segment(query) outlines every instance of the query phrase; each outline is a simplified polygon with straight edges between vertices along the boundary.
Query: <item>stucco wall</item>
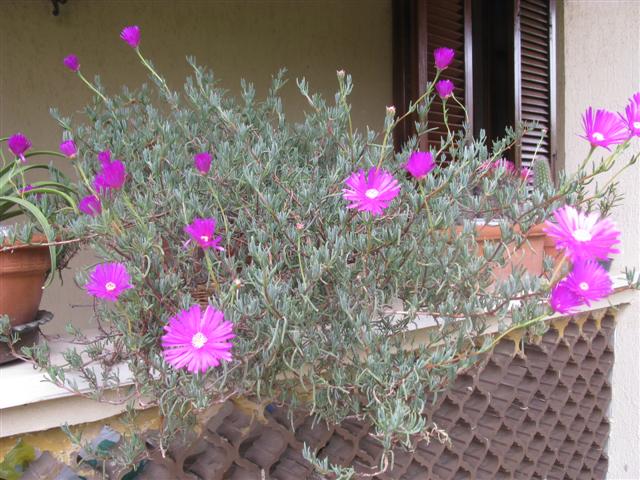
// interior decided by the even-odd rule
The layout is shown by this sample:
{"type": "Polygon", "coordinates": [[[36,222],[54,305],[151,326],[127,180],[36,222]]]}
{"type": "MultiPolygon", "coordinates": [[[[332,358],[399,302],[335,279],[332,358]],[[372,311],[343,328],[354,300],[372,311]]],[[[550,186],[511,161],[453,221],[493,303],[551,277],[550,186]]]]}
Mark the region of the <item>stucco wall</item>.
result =
{"type": "MultiPolygon", "coordinates": [[[[640,0],[566,0],[560,18],[561,37],[563,41],[560,52],[560,97],[564,104],[559,105],[561,128],[564,132],[562,157],[568,171],[574,170],[588,152],[589,145],[577,135],[581,133],[580,116],[589,105],[618,111],[623,110],[629,96],[640,89],[640,0]]],[[[615,361],[612,380],[613,398],[610,415],[611,421],[611,433],[608,449],[610,460],[608,479],[640,479],[640,358],[640,310],[637,294],[636,301],[622,311],[618,319],[615,340],[615,361]]],[[[620,187],[626,196],[623,205],[612,213],[623,232],[623,252],[611,268],[614,274],[625,265],[637,267],[640,263],[640,166],[636,165],[620,178],[620,187]]],[[[633,149],[640,150],[640,143],[637,139],[633,149]]]]}
{"type": "MultiPolygon", "coordinates": [[[[179,0],[71,0],[62,6],[59,18],[51,16],[51,0],[1,0],[0,5],[0,135],[21,131],[29,136],[36,147],[57,148],[61,134],[49,114],[49,108],[56,105],[64,115],[75,114],[87,101],[91,95],[76,77],[62,66],[63,56],[73,52],[79,56],[83,71],[89,78],[98,73],[108,91],[117,91],[123,83],[133,88],[147,79],[145,71],[127,45],[119,39],[119,32],[124,25],[137,24],[142,28],[142,50],[166,76],[171,88],[180,89],[189,70],[184,56],[194,55],[199,63],[212,67],[224,87],[237,93],[242,76],[255,83],[258,95],[265,94],[272,74],[282,67],[288,68],[290,81],[283,90],[285,109],[297,120],[306,104],[296,90],[295,78],[305,76],[311,83],[311,88],[332,97],[336,87],[335,70],[342,68],[353,75],[355,86],[352,98],[354,122],[361,127],[367,122],[378,129],[384,115],[384,109],[392,100],[391,0],[179,0]]],[[[56,318],[48,331],[60,331],[68,320],[82,326],[90,315],[88,297],[73,284],[73,275],[67,271],[64,275],[64,286],[58,281],[45,291],[43,307],[55,312],[56,318]]],[[[73,270],[92,261],[89,255],[79,255],[71,265],[73,270]]]]}

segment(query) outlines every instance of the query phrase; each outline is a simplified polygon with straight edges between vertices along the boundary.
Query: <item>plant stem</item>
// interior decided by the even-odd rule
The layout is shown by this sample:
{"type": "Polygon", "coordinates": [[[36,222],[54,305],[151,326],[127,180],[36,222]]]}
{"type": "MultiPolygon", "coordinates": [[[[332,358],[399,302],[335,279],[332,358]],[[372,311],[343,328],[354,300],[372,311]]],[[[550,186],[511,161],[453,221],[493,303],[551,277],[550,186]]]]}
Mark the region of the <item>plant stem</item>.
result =
{"type": "Polygon", "coordinates": [[[429,87],[427,89],[410,107],[406,113],[399,117],[386,129],[382,145],[380,158],[377,165],[378,170],[382,165],[384,159],[389,135],[398,124],[407,117],[411,114],[414,113],[420,103],[432,93],[434,86],[438,79],[440,74],[440,70],[437,70],[436,74],[432,82],[429,83],[429,87]]]}
{"type": "Polygon", "coordinates": [[[79,70],[78,70],[77,74],[82,81],[96,94],[106,103],[107,102],[107,98],[99,91],[93,86],[93,84],[86,79],[79,70]]]}
{"type": "Polygon", "coordinates": [[[524,323],[513,326],[505,331],[494,339],[488,347],[484,348],[477,352],[477,354],[482,354],[492,349],[505,337],[511,333],[518,330],[528,327],[546,319],[549,316],[546,314],[534,318],[524,323]]]}
{"type": "Polygon", "coordinates": [[[427,214],[429,227],[431,230],[433,227],[433,221],[431,211],[428,204],[428,196],[427,196],[422,182],[420,182],[419,185],[419,190],[423,198],[424,203],[427,214]]]}
{"type": "Polygon", "coordinates": [[[152,67],[142,55],[138,46],[135,49],[136,53],[144,65],[152,74],[158,81],[161,85],[167,94],[170,99],[171,96],[171,92],[168,87],[165,81],[152,67]]]}

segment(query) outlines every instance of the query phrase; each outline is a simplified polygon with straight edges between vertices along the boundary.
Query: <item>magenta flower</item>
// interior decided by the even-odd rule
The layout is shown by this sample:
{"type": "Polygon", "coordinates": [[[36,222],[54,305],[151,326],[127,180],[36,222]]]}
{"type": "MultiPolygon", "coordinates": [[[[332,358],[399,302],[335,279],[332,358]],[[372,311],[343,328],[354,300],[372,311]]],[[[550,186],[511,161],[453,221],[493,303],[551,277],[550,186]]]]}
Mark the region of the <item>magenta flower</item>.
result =
{"type": "Polygon", "coordinates": [[[387,208],[392,200],[399,194],[400,188],[396,179],[389,172],[371,167],[366,175],[362,169],[352,174],[345,182],[348,188],[343,188],[343,198],[351,203],[346,208],[355,208],[359,211],[368,211],[375,215],[381,215],[383,210],[387,208]]]}
{"type": "Polygon", "coordinates": [[[66,140],[61,143],[59,147],[61,153],[67,157],[71,159],[75,158],[77,154],[77,148],[73,140],[66,140]]]}
{"type": "Polygon", "coordinates": [[[435,65],[437,69],[442,70],[446,69],[450,65],[453,60],[455,53],[453,49],[442,47],[443,48],[438,48],[434,50],[434,55],[435,65]]]}
{"type": "Polygon", "coordinates": [[[534,177],[534,171],[527,167],[522,167],[520,171],[520,177],[523,182],[527,182],[529,183],[533,181],[534,177]]]}
{"type": "Polygon", "coordinates": [[[598,213],[585,214],[578,211],[572,206],[565,206],[558,209],[553,213],[556,223],[546,221],[544,231],[555,241],[556,249],[563,250],[572,261],[592,259],[607,259],[611,254],[620,253],[614,246],[619,243],[620,232],[613,221],[607,218],[600,220],[598,213]]]}
{"type": "Polygon", "coordinates": [[[130,283],[130,277],[124,265],[120,263],[103,263],[96,266],[89,276],[89,282],[84,286],[88,294],[108,301],[115,302],[120,294],[126,290],[134,287],[130,283]]]}
{"type": "Polygon", "coordinates": [[[120,189],[124,184],[126,177],[126,170],[124,165],[119,159],[111,160],[111,152],[107,150],[98,154],[98,158],[100,161],[102,166],[100,171],[96,175],[94,182],[94,187],[98,192],[103,193],[110,189],[120,189]]]}
{"type": "Polygon", "coordinates": [[[201,152],[194,155],[194,164],[196,168],[201,174],[206,175],[209,171],[211,166],[212,158],[211,154],[207,152],[201,152]]]}
{"type": "Polygon", "coordinates": [[[577,295],[567,286],[566,281],[563,280],[556,285],[552,290],[549,302],[553,310],[556,312],[565,314],[574,313],[577,308],[578,307],[583,304],[582,298],[577,295]]]}
{"type": "Polygon", "coordinates": [[[119,37],[123,40],[133,48],[137,48],[140,42],[140,30],[138,26],[128,26],[122,29],[119,37]]]}
{"type": "Polygon", "coordinates": [[[80,65],[79,60],[77,56],[73,54],[70,54],[63,59],[63,63],[66,67],[72,71],[77,72],[79,71],[80,67],[80,65]]]}
{"type": "Polygon", "coordinates": [[[637,92],[629,101],[629,105],[625,108],[626,118],[621,116],[624,122],[625,121],[630,132],[631,136],[640,136],[640,92],[637,92]]]}
{"type": "Polygon", "coordinates": [[[204,372],[209,368],[218,366],[222,360],[227,361],[232,361],[231,349],[234,345],[228,341],[235,337],[232,324],[224,319],[224,313],[208,305],[203,313],[200,305],[194,305],[188,310],[183,310],[169,319],[168,323],[164,328],[166,332],[161,338],[164,359],[175,368],[186,368],[190,373],[204,372]]]}
{"type": "Polygon", "coordinates": [[[446,99],[453,94],[454,86],[453,81],[446,79],[445,80],[441,80],[437,82],[435,87],[438,94],[442,99],[446,99]]]}
{"type": "Polygon", "coordinates": [[[216,221],[212,218],[195,218],[192,223],[183,228],[185,232],[190,235],[191,239],[197,243],[202,249],[213,248],[224,252],[224,248],[218,245],[221,240],[221,236],[215,236],[216,221]]]}
{"type": "Polygon", "coordinates": [[[411,154],[408,161],[404,167],[413,177],[419,180],[425,177],[434,169],[436,165],[433,159],[433,156],[431,152],[426,152],[418,151],[411,154]]]}
{"type": "Polygon", "coordinates": [[[598,109],[594,114],[590,106],[583,115],[583,124],[585,135],[581,136],[588,140],[593,147],[600,146],[609,149],[609,145],[624,143],[629,137],[629,131],[626,124],[618,115],[603,109],[598,109]]]}
{"type": "Polygon", "coordinates": [[[30,141],[27,137],[20,133],[16,133],[8,138],[7,144],[12,153],[23,162],[27,162],[24,154],[32,145],[30,141]]]}
{"type": "Polygon", "coordinates": [[[588,305],[593,301],[599,300],[608,296],[613,290],[612,282],[607,271],[594,260],[580,261],[574,264],[572,270],[563,281],[569,289],[585,303],[588,305]]]}
{"type": "Polygon", "coordinates": [[[91,216],[96,216],[100,214],[102,210],[100,200],[97,196],[93,195],[88,195],[81,199],[78,205],[79,210],[84,213],[91,216]]]}
{"type": "MultiPolygon", "coordinates": [[[[23,187],[18,189],[17,193],[23,196],[27,194],[36,188],[31,184],[27,184],[23,187]]],[[[36,199],[40,199],[43,197],[43,193],[36,193],[35,196],[36,199]]]]}
{"type": "Polygon", "coordinates": [[[501,168],[503,168],[506,174],[515,175],[517,170],[514,163],[504,158],[500,158],[493,161],[489,160],[486,161],[480,165],[480,169],[484,170],[488,170],[493,173],[494,173],[501,168]]]}

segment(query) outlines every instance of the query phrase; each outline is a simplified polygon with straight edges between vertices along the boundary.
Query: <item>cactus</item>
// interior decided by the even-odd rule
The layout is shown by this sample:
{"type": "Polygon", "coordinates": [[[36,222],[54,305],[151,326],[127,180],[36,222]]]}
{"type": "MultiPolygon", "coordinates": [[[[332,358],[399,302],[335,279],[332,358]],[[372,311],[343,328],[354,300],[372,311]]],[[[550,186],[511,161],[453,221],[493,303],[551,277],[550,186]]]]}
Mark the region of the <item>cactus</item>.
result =
{"type": "Polygon", "coordinates": [[[553,179],[551,173],[550,167],[546,159],[538,157],[534,159],[532,166],[532,171],[533,175],[534,187],[538,190],[545,191],[549,191],[553,186],[553,179]]]}

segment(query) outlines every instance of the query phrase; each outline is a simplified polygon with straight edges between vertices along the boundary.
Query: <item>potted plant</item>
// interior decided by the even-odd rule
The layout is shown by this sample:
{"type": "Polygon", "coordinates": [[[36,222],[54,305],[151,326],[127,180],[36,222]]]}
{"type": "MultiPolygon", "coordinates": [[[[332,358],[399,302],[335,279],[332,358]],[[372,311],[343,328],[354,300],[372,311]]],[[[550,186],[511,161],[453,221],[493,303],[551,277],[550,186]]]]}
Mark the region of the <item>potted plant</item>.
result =
{"type": "MultiPolygon", "coordinates": [[[[213,74],[189,61],[194,70],[182,93],[173,92],[141,52],[139,27],[126,27],[120,34],[148,70],[157,89],[141,88],[112,95],[85,81],[77,58],[68,56],[64,63],[96,92],[84,125],[73,126],[64,116],[56,116],[65,133],[84,142],[76,163],[83,215],[69,215],[62,225],[70,238],[86,239],[102,260],[77,276],[92,300],[100,335],[91,339],[72,327],[83,350],[68,349],[63,367],[49,362],[44,345],[23,350],[23,355],[47,371],[50,381],[91,399],[113,390],[134,407],[158,406],[160,414],[160,432],[133,432],[115,454],[123,466],[134,467],[146,457],[168,465],[176,478],[184,477],[185,455],[166,454],[175,445],[195,445],[208,419],[229,398],[260,419],[273,404],[301,408],[331,423],[351,417],[373,424],[370,434],[386,453],[370,473],[391,468],[396,446],[408,447],[438,428],[421,416],[425,406],[462,369],[470,366],[495,343],[487,334],[490,325],[498,323],[503,336],[515,329],[541,325],[552,309],[564,313],[611,291],[609,276],[598,269],[598,291],[576,291],[576,269],[559,283],[567,268],[546,263],[543,277],[515,267],[507,279],[496,279],[492,269],[507,265],[510,246],[521,248],[531,227],[565,214],[565,203],[579,217],[574,230],[582,225],[584,205],[599,200],[605,208],[615,197],[615,183],[588,195],[586,169],[559,179],[558,188],[517,188],[486,172],[486,162],[494,162],[526,127],[511,130],[491,148],[468,132],[450,132],[437,152],[417,152],[418,139],[429,127],[418,121],[417,133],[398,153],[388,141],[400,120],[393,107],[387,107],[381,133],[354,130],[350,117],[351,77],[339,70],[335,103],[311,93],[305,79],[297,84],[309,107],[301,123],[287,121],[278,92],[284,83],[283,74],[276,75],[265,101],[256,101],[254,88],[245,82],[239,100],[217,87],[213,74]],[[424,314],[437,320],[426,344],[408,344],[407,328],[424,314]],[[478,246],[478,229],[474,217],[497,222],[501,239],[478,246]],[[92,388],[88,395],[67,379],[66,370],[76,371],[92,388]],[[123,362],[131,373],[129,389],[119,375],[123,362]],[[437,164],[444,154],[453,161],[437,164]]],[[[433,82],[406,114],[437,107],[433,82]]],[[[588,254],[603,257],[613,252],[618,232],[607,223],[605,248],[588,254]]],[[[438,76],[447,69],[454,51],[437,53],[438,76]]],[[[556,245],[573,256],[576,245],[563,243],[563,231],[554,231],[556,245]]],[[[615,161],[592,162],[595,175],[612,169],[615,161]]],[[[593,259],[581,251],[577,258],[591,269],[593,259]]],[[[618,152],[631,146],[628,132],[618,152]]],[[[582,232],[577,247],[590,246],[582,232]]],[[[452,94],[437,89],[444,101],[452,94]]]]}
{"type": "MultiPolygon", "coordinates": [[[[47,273],[55,271],[60,250],[55,245],[56,233],[49,220],[66,209],[77,212],[74,189],[52,164],[32,163],[31,159],[39,155],[67,157],[63,153],[43,151],[30,151],[31,143],[23,134],[16,134],[6,138],[1,138],[0,142],[6,142],[10,154],[6,157],[0,148],[2,163],[0,171],[0,316],[8,315],[11,326],[16,327],[33,321],[38,310],[47,273]],[[43,170],[49,173],[50,179],[27,183],[27,178],[35,172],[43,170]],[[21,217],[28,219],[26,224],[15,223],[21,217]]],[[[73,143],[63,142],[62,149],[70,156],[73,143]]]]}

